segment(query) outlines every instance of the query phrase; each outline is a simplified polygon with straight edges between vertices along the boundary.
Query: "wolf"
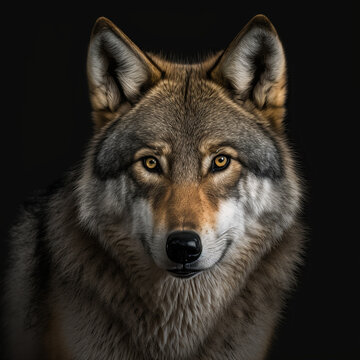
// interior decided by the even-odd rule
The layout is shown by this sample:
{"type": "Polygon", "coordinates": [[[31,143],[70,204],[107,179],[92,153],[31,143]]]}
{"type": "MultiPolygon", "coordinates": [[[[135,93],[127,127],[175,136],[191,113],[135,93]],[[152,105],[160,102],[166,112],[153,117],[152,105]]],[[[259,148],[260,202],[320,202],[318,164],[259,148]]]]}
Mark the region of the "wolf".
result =
{"type": "Polygon", "coordinates": [[[108,19],[99,17],[93,28],[88,51],[87,70],[94,131],[81,164],[72,169],[55,185],[32,196],[24,205],[16,224],[10,232],[9,266],[5,278],[4,316],[7,359],[141,359],[260,360],[266,357],[287,295],[294,287],[297,270],[303,258],[303,226],[301,221],[302,185],[287,138],[284,124],[286,93],[286,62],[283,47],[275,28],[265,15],[256,15],[224,50],[210,55],[200,62],[172,62],[162,56],[142,51],[108,19]]]}

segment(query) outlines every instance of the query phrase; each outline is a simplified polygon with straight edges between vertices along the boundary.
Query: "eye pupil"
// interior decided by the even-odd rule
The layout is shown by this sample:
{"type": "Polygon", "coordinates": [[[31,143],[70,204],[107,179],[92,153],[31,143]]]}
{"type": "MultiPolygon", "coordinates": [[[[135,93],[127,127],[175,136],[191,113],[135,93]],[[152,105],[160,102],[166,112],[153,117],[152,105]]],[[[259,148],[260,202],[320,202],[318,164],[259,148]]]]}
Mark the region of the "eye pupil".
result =
{"type": "Polygon", "coordinates": [[[152,158],[148,159],[147,158],[147,163],[148,167],[152,168],[153,167],[156,165],[156,161],[152,158]]]}

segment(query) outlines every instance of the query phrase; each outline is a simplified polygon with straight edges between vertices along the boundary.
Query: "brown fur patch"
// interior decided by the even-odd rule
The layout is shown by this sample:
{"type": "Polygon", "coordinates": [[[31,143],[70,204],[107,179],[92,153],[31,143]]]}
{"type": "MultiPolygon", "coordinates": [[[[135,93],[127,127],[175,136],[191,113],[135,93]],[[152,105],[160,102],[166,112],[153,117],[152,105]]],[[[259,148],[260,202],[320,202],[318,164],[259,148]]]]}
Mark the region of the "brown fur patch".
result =
{"type": "Polygon", "coordinates": [[[177,230],[185,230],[191,228],[191,230],[200,230],[207,225],[213,226],[216,220],[217,204],[209,200],[200,184],[194,183],[183,184],[173,184],[167,188],[166,192],[161,200],[157,202],[156,208],[153,208],[154,215],[154,220],[156,224],[160,224],[170,231],[177,230]]]}

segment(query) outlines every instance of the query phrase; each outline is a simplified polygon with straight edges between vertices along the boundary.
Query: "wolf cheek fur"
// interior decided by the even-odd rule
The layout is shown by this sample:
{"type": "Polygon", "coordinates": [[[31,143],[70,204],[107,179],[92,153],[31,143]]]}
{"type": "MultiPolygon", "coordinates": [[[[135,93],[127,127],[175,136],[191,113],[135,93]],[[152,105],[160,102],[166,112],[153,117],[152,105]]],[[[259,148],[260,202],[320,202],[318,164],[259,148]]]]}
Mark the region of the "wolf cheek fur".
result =
{"type": "Polygon", "coordinates": [[[93,30],[89,47],[87,68],[95,131],[82,166],[68,174],[64,183],[24,210],[20,222],[11,232],[11,263],[7,278],[7,306],[10,358],[107,359],[263,359],[266,355],[285,295],[292,285],[302,246],[302,229],[298,219],[301,199],[301,189],[283,129],[284,106],[286,94],[286,66],[283,48],[275,29],[266,17],[259,15],[252,19],[225,50],[197,64],[171,63],[156,55],[144,53],[113,24],[103,17],[98,20],[93,30]],[[41,284],[34,275],[42,269],[41,284]],[[30,328],[26,321],[34,318],[30,328]]]}

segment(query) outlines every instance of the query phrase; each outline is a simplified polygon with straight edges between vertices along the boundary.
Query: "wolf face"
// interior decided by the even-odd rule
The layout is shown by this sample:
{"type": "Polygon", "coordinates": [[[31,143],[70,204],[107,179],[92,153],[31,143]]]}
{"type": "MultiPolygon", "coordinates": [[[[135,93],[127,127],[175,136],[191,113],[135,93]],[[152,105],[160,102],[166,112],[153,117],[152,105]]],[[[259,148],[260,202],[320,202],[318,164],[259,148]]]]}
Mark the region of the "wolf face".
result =
{"type": "Polygon", "coordinates": [[[298,179],[282,125],[286,87],[285,61],[283,48],[276,32],[267,18],[260,15],[251,20],[226,49],[197,64],[171,63],[155,55],[142,52],[109,20],[101,18],[96,22],[89,46],[87,68],[95,131],[82,163],[67,174],[60,183],[35,197],[24,208],[11,234],[10,268],[6,281],[6,332],[9,336],[9,359],[60,357],[78,359],[243,359],[264,359],[286,294],[294,282],[296,268],[301,262],[303,236],[299,213],[301,193],[298,179]]]}
{"type": "Polygon", "coordinates": [[[104,248],[123,263],[134,264],[139,272],[155,267],[160,272],[179,277],[190,277],[222,265],[227,258],[241,257],[245,249],[253,248],[253,253],[262,253],[276,242],[293,221],[299,206],[299,187],[285,139],[282,124],[286,91],[286,70],[284,52],[276,31],[265,16],[256,16],[225,50],[201,63],[187,65],[168,62],[155,55],[142,52],[117,28],[108,19],[100,18],[94,27],[88,53],[88,77],[96,134],[88,152],[82,175],[77,185],[78,209],[83,225],[98,236],[104,248]],[[251,240],[256,237],[256,247],[251,240]]]}

